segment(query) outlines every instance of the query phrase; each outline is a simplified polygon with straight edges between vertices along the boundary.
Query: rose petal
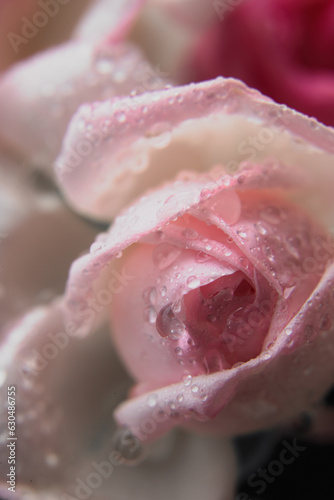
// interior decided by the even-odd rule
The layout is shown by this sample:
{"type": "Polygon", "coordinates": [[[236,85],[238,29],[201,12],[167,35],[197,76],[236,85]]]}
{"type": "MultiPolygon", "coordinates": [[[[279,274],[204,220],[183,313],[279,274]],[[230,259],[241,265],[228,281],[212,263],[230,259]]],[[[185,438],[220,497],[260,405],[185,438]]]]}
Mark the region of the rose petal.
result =
{"type": "Polygon", "coordinates": [[[111,42],[116,42],[123,41],[142,8],[148,0],[96,0],[87,11],[85,15],[77,27],[74,34],[74,38],[92,41],[97,41],[105,37],[111,42]]]}
{"type": "Polygon", "coordinates": [[[312,177],[311,188],[304,200],[312,204],[322,217],[329,217],[328,205],[332,197],[330,186],[334,181],[334,172],[331,167],[334,148],[334,131],[319,124],[315,121],[286,108],[278,105],[235,80],[219,78],[213,81],[145,94],[141,96],[81,107],[72,120],[65,138],[62,153],[57,159],[55,166],[59,181],[69,202],[79,211],[109,220],[123,207],[146,190],[172,178],[181,170],[206,171],[217,163],[226,166],[227,171],[234,172],[244,160],[259,162],[273,157],[279,162],[302,167],[312,177]],[[80,127],[82,121],[99,133],[100,138],[86,155],[74,154],[84,137],[80,127]],[[101,126],[107,122],[109,126],[102,130],[101,126]]]}
{"type": "Polygon", "coordinates": [[[332,61],[333,44],[332,40],[333,7],[330,1],[311,2],[271,1],[264,3],[257,0],[248,0],[235,7],[224,2],[216,2],[219,19],[195,44],[194,48],[184,57],[183,74],[184,81],[200,81],[210,79],[220,75],[238,78],[272,98],[277,102],[283,103],[318,119],[333,127],[334,99],[334,81],[332,61]],[[275,65],[271,64],[271,58],[275,58],[275,65]]]}
{"type": "MultiPolygon", "coordinates": [[[[7,386],[16,386],[16,428],[17,444],[16,455],[18,467],[17,472],[19,478],[18,489],[32,487],[39,492],[43,488],[61,488],[64,483],[76,476],[81,463],[93,458],[106,440],[110,439],[113,429],[110,420],[110,412],[120,400],[120,396],[128,386],[128,380],[113,351],[106,331],[96,331],[94,336],[86,340],[73,339],[73,326],[62,321],[61,302],[57,301],[47,307],[36,309],[18,320],[7,333],[0,352],[1,394],[2,401],[7,401],[7,386]],[[31,453],[32,448],[39,452],[31,453]]],[[[7,443],[7,406],[1,405],[1,439],[7,443]]],[[[3,444],[1,462],[7,463],[8,449],[3,444]]]]}
{"type": "MultiPolygon", "coordinates": [[[[0,139],[31,162],[47,170],[58,153],[68,122],[81,103],[109,98],[118,95],[128,94],[132,91],[144,92],[148,81],[151,89],[159,88],[165,84],[157,78],[151,78],[151,68],[135,47],[122,45],[114,45],[107,42],[96,46],[83,42],[71,42],[40,54],[25,62],[16,65],[3,75],[0,81],[0,139]]],[[[81,126],[81,130],[85,130],[85,139],[78,149],[81,154],[86,155],[88,147],[93,148],[101,139],[95,130],[86,129],[86,121],[81,126]]],[[[107,121],[102,128],[108,127],[107,121]]]]}
{"type": "Polygon", "coordinates": [[[0,172],[1,180],[0,191],[1,207],[0,230],[0,259],[2,263],[0,282],[0,324],[2,329],[4,324],[19,314],[38,303],[48,301],[52,297],[63,292],[68,269],[72,261],[82,250],[87,248],[97,232],[86,223],[78,219],[63,205],[55,194],[49,191],[36,188],[33,183],[34,177],[27,172],[14,162],[2,156],[0,160],[1,165],[0,172]],[[59,243],[66,240],[66,246],[59,243]]]}

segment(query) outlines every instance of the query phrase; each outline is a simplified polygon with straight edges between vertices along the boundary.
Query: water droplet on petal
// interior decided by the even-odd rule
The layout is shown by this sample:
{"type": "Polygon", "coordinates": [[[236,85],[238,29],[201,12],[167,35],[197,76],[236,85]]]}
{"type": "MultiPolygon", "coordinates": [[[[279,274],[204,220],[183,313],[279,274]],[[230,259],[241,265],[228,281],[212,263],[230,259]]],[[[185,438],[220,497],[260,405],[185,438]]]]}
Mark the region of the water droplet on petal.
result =
{"type": "Polygon", "coordinates": [[[190,386],[192,381],[192,377],[191,375],[187,375],[184,379],[184,386],[188,387],[189,386],[190,386]]]}
{"type": "Polygon", "coordinates": [[[149,306],[149,307],[145,309],[144,315],[144,319],[150,323],[150,324],[154,324],[157,318],[157,314],[156,311],[153,306],[149,306]]]}
{"type": "Polygon", "coordinates": [[[175,340],[179,339],[181,335],[185,334],[185,325],[175,316],[171,303],[162,308],[159,312],[156,319],[156,327],[158,332],[160,336],[168,340],[175,340]]]}
{"type": "Polygon", "coordinates": [[[149,407],[154,408],[156,406],[157,402],[157,396],[154,394],[153,394],[149,396],[147,400],[147,403],[149,407]]]}
{"type": "Polygon", "coordinates": [[[94,242],[90,247],[90,252],[91,254],[95,253],[99,251],[103,248],[103,244],[102,244],[98,242],[94,242]]]}
{"type": "Polygon", "coordinates": [[[241,229],[239,231],[238,229],[236,233],[240,238],[245,239],[247,238],[247,232],[246,234],[245,230],[241,229]]]}
{"type": "Polygon", "coordinates": [[[255,230],[262,235],[263,235],[267,234],[267,230],[265,226],[264,227],[263,223],[259,222],[257,223],[255,223],[254,226],[255,230]]]}
{"type": "Polygon", "coordinates": [[[195,261],[199,263],[207,262],[208,260],[212,259],[212,257],[206,253],[205,253],[201,251],[197,253],[195,257],[195,261]]]}
{"type": "Polygon", "coordinates": [[[193,393],[198,393],[199,389],[200,388],[196,385],[192,385],[191,390],[193,393]]]}
{"type": "Polygon", "coordinates": [[[198,277],[194,276],[190,276],[187,280],[187,286],[191,289],[195,289],[199,287],[200,285],[200,281],[198,277]]]}
{"type": "Polygon", "coordinates": [[[124,111],[119,111],[115,113],[115,117],[118,122],[120,123],[124,123],[126,120],[126,115],[124,111]]]}

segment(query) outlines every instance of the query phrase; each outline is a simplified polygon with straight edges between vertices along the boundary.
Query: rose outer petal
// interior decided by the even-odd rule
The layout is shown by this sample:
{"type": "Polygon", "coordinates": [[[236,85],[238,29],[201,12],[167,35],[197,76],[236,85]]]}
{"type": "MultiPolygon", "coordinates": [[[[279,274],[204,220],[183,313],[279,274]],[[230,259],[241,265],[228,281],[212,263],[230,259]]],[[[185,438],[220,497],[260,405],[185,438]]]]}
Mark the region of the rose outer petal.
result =
{"type": "MultiPolygon", "coordinates": [[[[16,450],[18,482],[17,490],[31,487],[38,491],[44,488],[62,488],[69,481],[76,477],[83,462],[93,458],[101,446],[101,439],[111,440],[114,430],[110,424],[110,413],[116,405],[129,382],[112,348],[107,330],[95,331],[95,336],[83,340],[73,339],[73,326],[63,321],[62,316],[61,300],[57,300],[46,307],[40,307],[19,318],[6,333],[0,353],[1,399],[7,402],[7,387],[16,386],[16,433],[18,446],[16,450]],[[33,448],[37,453],[30,453],[33,448]]],[[[2,444],[0,461],[7,464],[8,450],[5,444],[8,435],[7,424],[7,406],[2,405],[0,422],[2,444]]]]}
{"type": "MultiPolygon", "coordinates": [[[[59,152],[67,126],[73,114],[82,103],[101,100],[135,92],[144,92],[146,83],[150,81],[150,89],[155,89],[165,85],[160,78],[151,79],[152,69],[137,49],[129,45],[113,44],[106,41],[96,45],[86,42],[70,42],[39,54],[32,58],[14,66],[0,78],[0,139],[31,163],[50,171],[50,166],[59,152]]],[[[78,150],[66,150],[71,155],[85,154],[101,140],[97,132],[89,128],[85,130],[84,139],[78,150]]],[[[109,127],[106,121],[99,133],[109,127]]],[[[84,130],[87,122],[82,124],[84,130]]]]}
{"type": "Polygon", "coordinates": [[[0,279],[0,336],[2,340],[4,325],[14,318],[30,308],[42,303],[63,292],[68,269],[71,263],[83,250],[88,248],[97,231],[85,222],[78,220],[60,201],[57,195],[47,189],[37,188],[38,177],[28,173],[21,165],[1,154],[0,159],[0,201],[1,211],[0,222],[0,259],[2,263],[0,279]],[[66,240],[67,245],[60,245],[60,241],[66,240]]]}
{"type": "Polygon", "coordinates": [[[218,78],[212,81],[159,91],[116,101],[112,100],[80,108],[70,123],[63,145],[63,149],[55,164],[56,173],[67,200],[78,210],[109,221],[119,210],[149,189],[172,179],[182,170],[206,172],[216,164],[225,165],[228,171],[234,172],[244,160],[261,162],[268,158],[290,165],[299,165],[312,176],[312,191],[305,200],[322,193],[317,202],[317,211],[328,217],[328,200],[333,199],[327,184],[334,181],[331,154],[334,150],[334,131],[319,124],[313,120],[277,104],[236,80],[218,78]],[[75,154],[91,126],[99,138],[85,155],[75,154]]]}

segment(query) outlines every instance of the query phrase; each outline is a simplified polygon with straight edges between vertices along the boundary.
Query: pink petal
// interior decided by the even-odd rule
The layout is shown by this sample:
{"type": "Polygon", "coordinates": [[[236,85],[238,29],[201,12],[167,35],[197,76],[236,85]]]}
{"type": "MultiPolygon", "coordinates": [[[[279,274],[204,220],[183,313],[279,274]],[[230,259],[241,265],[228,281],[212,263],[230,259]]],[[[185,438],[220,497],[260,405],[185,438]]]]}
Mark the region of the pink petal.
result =
{"type": "Polygon", "coordinates": [[[74,37],[82,40],[97,41],[105,37],[110,41],[115,42],[123,41],[127,35],[129,31],[147,0],[95,0],[75,30],[74,37]]]}
{"type": "Polygon", "coordinates": [[[208,29],[205,35],[198,37],[192,57],[188,54],[184,57],[183,72],[184,81],[201,81],[221,75],[239,78],[252,87],[256,88],[276,101],[284,103],[333,127],[334,100],[333,51],[333,29],[334,9],[331,1],[308,2],[273,0],[264,3],[258,0],[245,0],[235,8],[223,2],[217,2],[217,25],[208,29]],[[274,57],[275,65],[270,62],[274,57]]]}
{"type": "Polygon", "coordinates": [[[1,327],[16,316],[31,307],[42,302],[50,300],[53,296],[63,292],[68,269],[73,259],[77,257],[82,250],[87,249],[96,233],[88,224],[78,219],[61,203],[56,195],[47,191],[39,190],[33,185],[34,177],[29,175],[17,164],[3,156],[0,159],[1,166],[0,171],[1,180],[0,191],[1,208],[0,229],[0,257],[2,264],[0,282],[0,294],[1,298],[0,313],[0,323],[1,327]],[[66,246],[59,243],[66,240],[66,246]]]}
{"type": "Polygon", "coordinates": [[[135,198],[164,181],[171,179],[182,170],[207,171],[216,164],[225,165],[228,172],[234,172],[244,160],[262,162],[265,158],[274,158],[279,162],[301,166],[311,175],[313,184],[312,198],[321,192],[317,209],[324,217],[328,216],[327,199],[331,199],[328,179],[334,177],[330,155],[334,150],[334,132],[303,116],[273,102],[235,80],[219,78],[213,81],[150,93],[139,96],[81,107],[72,120],[65,138],[62,152],[55,164],[57,176],[68,200],[79,211],[109,220],[135,198]],[[97,139],[84,153],[80,154],[80,149],[91,126],[97,139]]]}
{"type": "MultiPolygon", "coordinates": [[[[57,301],[46,307],[32,310],[26,315],[17,320],[8,331],[0,352],[1,398],[7,402],[7,386],[16,386],[16,429],[17,443],[16,454],[18,467],[17,472],[19,479],[16,489],[21,493],[27,489],[30,495],[41,494],[45,489],[62,491],[67,483],[73,481],[83,464],[91,462],[100,451],[101,440],[111,440],[113,430],[109,425],[111,412],[119,400],[118,394],[122,394],[129,382],[113,351],[106,331],[97,331],[90,339],[80,340],[74,338],[72,324],[63,322],[61,310],[61,302],[57,301]]],[[[1,405],[1,437],[7,441],[7,406],[1,405]]],[[[4,444],[1,448],[1,463],[7,463],[8,450],[4,444]]]]}
{"type": "MultiPolygon", "coordinates": [[[[15,66],[2,76],[0,83],[0,139],[34,164],[47,169],[58,153],[68,124],[73,114],[82,103],[110,98],[119,95],[128,94],[132,91],[144,92],[149,81],[150,89],[160,88],[164,84],[161,79],[152,77],[151,68],[139,52],[133,46],[117,45],[106,42],[95,46],[86,42],[71,42],[39,54],[29,60],[15,66]]],[[[93,142],[100,139],[93,133],[84,136],[93,142]]],[[[83,152],[87,151],[83,145],[83,152]]]]}

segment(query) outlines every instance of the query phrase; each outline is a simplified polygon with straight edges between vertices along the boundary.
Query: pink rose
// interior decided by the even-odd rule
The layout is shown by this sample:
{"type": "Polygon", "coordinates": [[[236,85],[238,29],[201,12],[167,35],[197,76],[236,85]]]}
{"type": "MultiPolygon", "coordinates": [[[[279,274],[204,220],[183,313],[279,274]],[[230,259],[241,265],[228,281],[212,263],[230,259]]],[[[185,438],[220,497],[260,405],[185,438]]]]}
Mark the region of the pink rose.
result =
{"type": "Polygon", "coordinates": [[[334,14],[334,3],[330,0],[268,0],[264,2],[257,0],[231,1],[213,2],[208,9],[212,13],[212,5],[216,11],[216,21],[194,45],[193,60],[187,67],[191,74],[184,74],[185,79],[205,80],[220,75],[239,78],[250,86],[258,89],[275,100],[315,117],[328,125],[334,125],[334,69],[333,62],[334,40],[333,30],[334,14]]]}
{"type": "Polygon", "coordinates": [[[288,421],[321,397],[332,383],[333,321],[333,243],[330,237],[331,219],[328,214],[332,196],[328,180],[332,176],[331,161],[333,152],[332,131],[303,116],[273,103],[235,80],[218,80],[163,91],[80,109],[71,123],[63,152],[55,164],[67,196],[76,208],[104,219],[112,216],[123,203],[137,195],[139,199],[116,219],[109,232],[99,236],[90,253],[73,263],[67,289],[68,315],[83,335],[108,308],[116,345],[136,383],[129,399],[116,410],[115,417],[120,424],[128,426],[141,441],[148,442],[176,425],[228,435],[246,432],[288,421]],[[66,150],[81,140],[82,133],[76,125],[83,120],[97,128],[108,116],[112,133],[102,140],[89,159],[70,169],[66,150]],[[244,143],[258,148],[252,162],[240,162],[238,153],[228,162],[229,155],[244,143]],[[155,184],[176,175],[177,180],[146,193],[149,174],[155,184]],[[146,161],[130,176],[135,154],[146,161]],[[124,113],[124,127],[116,128],[118,113],[124,113]],[[124,286],[117,288],[116,275],[124,286]],[[158,132],[149,134],[154,126],[158,132]]]}
{"type": "MultiPolygon", "coordinates": [[[[201,8],[187,19],[188,1],[101,0],[94,2],[69,41],[10,68],[0,79],[0,199],[1,316],[0,387],[2,404],[0,439],[5,444],[9,431],[18,436],[16,491],[7,491],[7,446],[1,446],[0,498],[106,499],[112,495],[127,499],[171,498],[232,500],[238,471],[231,441],[218,435],[230,435],[289,421],[320,398],[330,385],[332,347],[332,239],[333,131],[308,118],[276,104],[234,80],[221,79],[181,88],[166,86],[168,79],[178,79],[176,70],[198,28],[206,28],[204,0],[195,3],[201,8]],[[110,223],[116,215],[115,224],[102,235],[90,221],[110,223]],[[16,428],[11,431],[7,425],[14,397],[16,428]],[[119,361],[118,352],[136,382],[135,388],[119,361]],[[162,440],[152,442],[175,426],[162,440]],[[198,433],[215,432],[212,438],[198,433]],[[112,330],[115,346],[109,341],[112,330]]],[[[320,433],[326,426],[326,415],[321,413],[320,433]]]]}

